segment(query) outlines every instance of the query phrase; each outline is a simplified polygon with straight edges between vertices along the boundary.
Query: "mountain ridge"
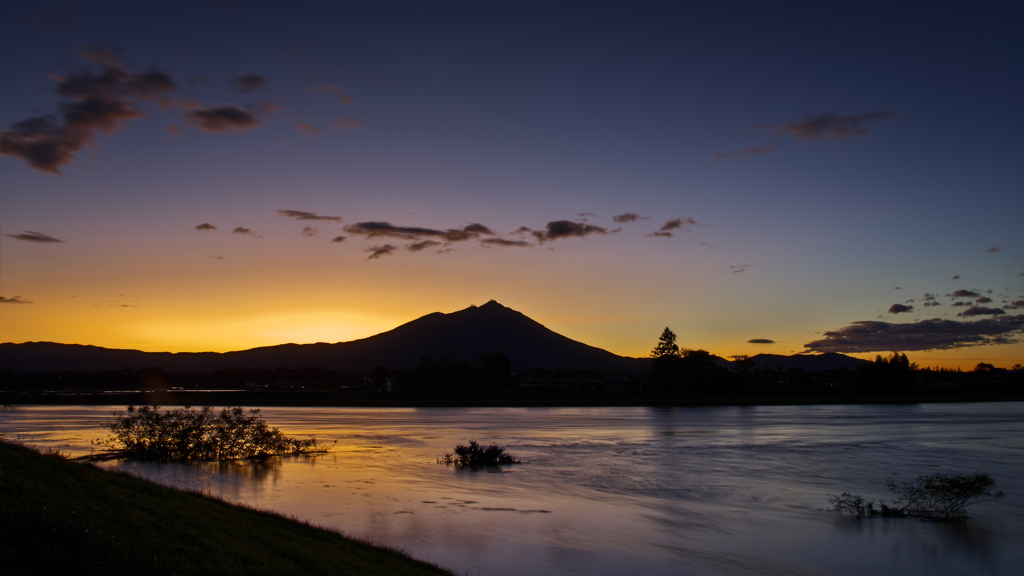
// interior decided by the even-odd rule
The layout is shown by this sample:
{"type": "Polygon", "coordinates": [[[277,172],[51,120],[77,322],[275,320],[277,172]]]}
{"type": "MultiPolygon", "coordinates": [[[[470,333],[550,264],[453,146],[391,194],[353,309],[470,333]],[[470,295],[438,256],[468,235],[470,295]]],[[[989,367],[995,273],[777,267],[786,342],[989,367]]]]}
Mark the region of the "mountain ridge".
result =
{"type": "Polygon", "coordinates": [[[642,371],[642,360],[617,355],[558,334],[519,312],[492,300],[481,306],[473,306],[450,313],[432,312],[376,335],[346,342],[302,344],[290,343],[226,352],[145,352],[136,350],[107,348],[91,345],[44,342],[10,343],[0,344],[0,369],[39,372],[81,371],[94,372],[112,370],[157,367],[176,372],[208,372],[230,368],[265,368],[314,366],[336,370],[365,372],[380,364],[395,369],[414,368],[422,358],[451,358],[474,363],[481,355],[500,350],[509,357],[514,368],[559,368],[607,370],[637,372],[642,371]]]}

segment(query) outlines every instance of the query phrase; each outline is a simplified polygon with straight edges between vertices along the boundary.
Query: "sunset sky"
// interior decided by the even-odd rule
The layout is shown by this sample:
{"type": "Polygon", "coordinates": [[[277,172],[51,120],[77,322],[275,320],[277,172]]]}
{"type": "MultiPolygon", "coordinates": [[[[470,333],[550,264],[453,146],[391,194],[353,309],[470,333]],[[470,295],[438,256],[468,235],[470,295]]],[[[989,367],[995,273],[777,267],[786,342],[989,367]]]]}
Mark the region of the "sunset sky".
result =
{"type": "Polygon", "coordinates": [[[900,350],[920,365],[972,368],[980,361],[1006,367],[1024,360],[1024,10],[1018,2],[458,2],[12,1],[0,6],[0,59],[0,342],[54,341],[153,351],[227,351],[288,342],[339,342],[370,336],[431,312],[450,312],[495,299],[568,337],[624,355],[647,355],[666,326],[678,333],[680,347],[706,349],[718,355],[838,351],[865,358],[900,350]]]}

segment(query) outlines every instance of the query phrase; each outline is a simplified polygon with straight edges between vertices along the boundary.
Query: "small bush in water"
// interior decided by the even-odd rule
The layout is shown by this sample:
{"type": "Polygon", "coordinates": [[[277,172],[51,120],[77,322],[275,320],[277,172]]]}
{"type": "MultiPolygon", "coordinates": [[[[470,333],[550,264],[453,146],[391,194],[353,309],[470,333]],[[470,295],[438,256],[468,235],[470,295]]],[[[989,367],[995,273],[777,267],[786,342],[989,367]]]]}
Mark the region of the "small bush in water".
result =
{"type": "Polygon", "coordinates": [[[863,496],[844,492],[838,496],[827,495],[833,511],[842,512],[859,518],[874,517],[912,517],[943,521],[959,520],[967,517],[964,507],[976,503],[1001,499],[1005,493],[995,489],[995,481],[987,474],[975,472],[967,474],[948,474],[938,473],[920,476],[912,482],[887,482],[886,485],[897,497],[888,501],[865,500],[863,496]]]}
{"type": "Polygon", "coordinates": [[[438,464],[453,465],[459,467],[472,467],[493,466],[505,464],[518,464],[522,462],[505,452],[504,448],[494,444],[485,448],[480,446],[476,440],[470,440],[468,446],[459,444],[455,448],[455,454],[446,453],[438,460],[438,464]]]}
{"type": "Polygon", "coordinates": [[[162,411],[156,406],[128,406],[126,412],[115,412],[115,421],[104,426],[112,433],[106,440],[99,442],[108,448],[107,458],[123,458],[149,460],[202,460],[207,461],[255,458],[275,455],[326,452],[325,448],[319,447],[314,439],[297,439],[288,437],[276,428],[270,428],[259,414],[259,409],[246,411],[239,407],[222,409],[218,413],[211,407],[195,408],[191,407],[162,411]]]}

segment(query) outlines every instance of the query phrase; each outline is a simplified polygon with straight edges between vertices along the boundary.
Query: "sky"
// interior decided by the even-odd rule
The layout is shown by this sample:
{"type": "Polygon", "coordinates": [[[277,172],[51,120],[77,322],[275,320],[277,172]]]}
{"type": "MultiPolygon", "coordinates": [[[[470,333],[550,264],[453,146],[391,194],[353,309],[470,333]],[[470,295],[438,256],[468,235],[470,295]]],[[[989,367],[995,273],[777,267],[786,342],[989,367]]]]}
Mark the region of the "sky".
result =
{"type": "Polygon", "coordinates": [[[0,342],[52,341],[154,351],[228,351],[282,343],[338,342],[371,336],[431,312],[451,312],[494,299],[564,335],[624,356],[646,356],[669,326],[681,347],[734,355],[840,352],[863,358],[900,351],[922,366],[973,369],[979,361],[1005,367],[1024,361],[1024,10],[1018,2],[446,2],[76,1],[11,0],[0,7],[6,30],[0,44],[0,342]]]}

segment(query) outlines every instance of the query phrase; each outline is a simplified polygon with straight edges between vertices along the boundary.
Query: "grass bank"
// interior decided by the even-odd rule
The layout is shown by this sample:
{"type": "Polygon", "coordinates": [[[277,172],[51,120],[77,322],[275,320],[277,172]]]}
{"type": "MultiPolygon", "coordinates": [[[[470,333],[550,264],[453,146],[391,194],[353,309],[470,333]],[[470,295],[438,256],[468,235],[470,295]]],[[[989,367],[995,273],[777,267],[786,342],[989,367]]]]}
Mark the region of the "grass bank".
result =
{"type": "Polygon", "coordinates": [[[73,463],[57,455],[45,454],[0,440],[0,562],[5,575],[54,573],[109,574],[227,574],[438,575],[452,572],[410,558],[397,551],[349,539],[337,533],[276,515],[230,504],[195,493],[179,491],[119,473],[106,472],[91,465],[73,463]]]}

